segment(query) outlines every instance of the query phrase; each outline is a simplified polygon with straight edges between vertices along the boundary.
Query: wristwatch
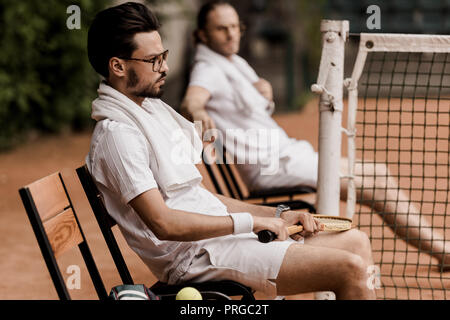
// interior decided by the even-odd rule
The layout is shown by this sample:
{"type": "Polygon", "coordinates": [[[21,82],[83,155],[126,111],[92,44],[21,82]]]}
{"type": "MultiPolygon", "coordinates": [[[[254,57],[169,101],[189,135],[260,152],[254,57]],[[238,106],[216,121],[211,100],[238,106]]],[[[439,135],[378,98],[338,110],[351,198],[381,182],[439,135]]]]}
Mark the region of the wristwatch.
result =
{"type": "Polygon", "coordinates": [[[281,218],[281,214],[286,211],[289,211],[290,209],[290,207],[286,205],[282,204],[281,204],[277,206],[276,211],[276,215],[274,215],[278,218],[281,218]]]}

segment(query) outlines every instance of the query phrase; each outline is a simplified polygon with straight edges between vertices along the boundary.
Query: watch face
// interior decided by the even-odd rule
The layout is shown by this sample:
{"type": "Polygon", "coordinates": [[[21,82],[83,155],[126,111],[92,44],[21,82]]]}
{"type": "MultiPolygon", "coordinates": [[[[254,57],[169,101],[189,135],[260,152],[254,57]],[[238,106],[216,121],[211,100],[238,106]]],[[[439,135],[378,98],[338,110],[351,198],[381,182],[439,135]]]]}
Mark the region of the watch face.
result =
{"type": "Polygon", "coordinates": [[[276,211],[276,216],[279,217],[280,217],[282,212],[290,210],[290,207],[286,205],[278,205],[276,211]]]}

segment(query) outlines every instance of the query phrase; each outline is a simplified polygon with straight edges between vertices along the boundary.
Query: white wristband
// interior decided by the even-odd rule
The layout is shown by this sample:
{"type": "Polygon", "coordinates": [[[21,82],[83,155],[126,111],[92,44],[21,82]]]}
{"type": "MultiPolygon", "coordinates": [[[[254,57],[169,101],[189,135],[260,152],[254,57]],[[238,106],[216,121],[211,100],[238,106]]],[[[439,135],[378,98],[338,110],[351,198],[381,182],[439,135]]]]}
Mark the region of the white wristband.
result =
{"type": "Polygon", "coordinates": [[[251,214],[246,212],[242,212],[244,213],[231,213],[230,215],[233,220],[234,225],[234,229],[233,233],[234,235],[246,233],[251,233],[253,230],[253,218],[251,214]]]}

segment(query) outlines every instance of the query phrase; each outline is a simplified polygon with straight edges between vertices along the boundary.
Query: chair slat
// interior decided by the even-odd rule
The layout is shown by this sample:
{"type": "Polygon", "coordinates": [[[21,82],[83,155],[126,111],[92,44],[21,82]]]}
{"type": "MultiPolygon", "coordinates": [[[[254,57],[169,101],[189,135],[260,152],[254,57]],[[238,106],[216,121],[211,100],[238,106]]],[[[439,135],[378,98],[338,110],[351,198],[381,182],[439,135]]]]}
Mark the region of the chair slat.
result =
{"type": "Polygon", "coordinates": [[[55,216],[46,221],[43,225],[50,243],[52,247],[55,257],[58,257],[66,251],[83,242],[83,238],[81,234],[80,229],[76,220],[73,212],[71,208],[66,210],[62,213],[55,216]]]}
{"type": "Polygon", "coordinates": [[[241,194],[242,194],[243,199],[247,199],[249,197],[250,193],[247,187],[241,177],[236,166],[236,165],[232,164],[228,164],[229,171],[231,172],[231,179],[233,179],[233,183],[236,189],[239,189],[241,194]]]}
{"type": "Polygon", "coordinates": [[[34,200],[36,207],[43,222],[53,217],[65,210],[70,204],[58,173],[54,173],[27,186],[34,200]]]}
{"type": "Polygon", "coordinates": [[[225,149],[221,155],[222,160],[219,164],[212,160],[217,160],[219,155],[210,156],[207,152],[205,155],[209,161],[204,163],[208,173],[216,189],[220,188],[218,192],[233,198],[244,201],[260,199],[263,202],[251,203],[269,206],[276,206],[280,204],[287,204],[294,210],[303,209],[307,209],[312,213],[316,212],[314,205],[306,201],[299,199],[295,200],[292,198],[296,195],[311,193],[315,193],[316,189],[306,186],[301,186],[281,188],[271,188],[267,190],[259,190],[257,191],[249,190],[241,176],[238,169],[239,164],[236,164],[232,161],[226,161],[232,159],[225,149]],[[278,197],[289,198],[289,200],[273,199],[278,197]]]}

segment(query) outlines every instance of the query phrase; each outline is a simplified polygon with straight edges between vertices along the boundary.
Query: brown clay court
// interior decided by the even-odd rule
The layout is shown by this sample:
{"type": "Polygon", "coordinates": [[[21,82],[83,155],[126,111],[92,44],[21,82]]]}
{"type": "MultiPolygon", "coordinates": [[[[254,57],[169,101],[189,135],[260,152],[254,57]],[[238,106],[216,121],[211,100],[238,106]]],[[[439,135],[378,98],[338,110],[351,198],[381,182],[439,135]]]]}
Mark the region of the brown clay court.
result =
{"type": "MultiPolygon", "coordinates": [[[[90,132],[71,134],[55,137],[43,137],[27,143],[10,152],[0,154],[0,269],[2,277],[0,283],[0,299],[58,299],[57,295],[19,196],[18,189],[32,182],[57,171],[61,172],[87,240],[108,292],[112,286],[120,284],[121,282],[99,228],[75,172],[76,168],[82,165],[89,148],[90,132]]],[[[301,112],[276,115],[275,119],[286,131],[289,136],[310,141],[317,150],[318,135],[318,100],[313,100],[301,112]]],[[[81,289],[70,290],[71,299],[98,299],[78,249],[73,249],[64,254],[58,261],[62,272],[66,279],[70,275],[65,272],[69,265],[78,265],[81,269],[81,289]]],[[[135,282],[151,285],[157,280],[133,251],[129,249],[119,231],[114,230],[135,282]]],[[[448,280],[442,285],[442,281],[426,281],[425,285],[435,285],[440,288],[438,297],[428,294],[423,295],[419,291],[398,289],[396,295],[403,299],[417,299],[444,298],[446,289],[450,290],[450,284],[448,280]]],[[[424,274],[440,277],[435,261],[420,254],[421,261],[432,265],[426,270],[411,270],[412,276],[424,274]]],[[[387,240],[382,243],[386,247],[397,245],[407,247],[402,240],[387,240]]],[[[288,299],[313,299],[312,293],[288,297],[288,299]]],[[[379,236],[391,232],[386,228],[375,228],[372,232],[379,236]]],[[[418,260],[416,255],[400,255],[390,259],[399,259],[418,260]]],[[[414,285],[419,281],[414,277],[405,279],[414,285]]],[[[211,182],[206,178],[203,183],[213,191],[211,182]]],[[[308,195],[304,198],[314,203],[315,195],[308,195]]],[[[345,213],[345,204],[341,201],[341,213],[345,213]]],[[[383,277],[382,282],[388,284],[391,279],[383,277]]],[[[259,299],[266,298],[258,292],[255,296],[259,299]]],[[[207,176],[204,168],[200,167],[203,177],[207,176]]],[[[378,292],[381,297],[384,293],[381,288],[378,292]]],[[[378,246],[381,242],[375,241],[373,245],[378,246]]],[[[358,224],[358,215],[353,218],[358,224]]],[[[344,138],[343,145],[345,151],[346,143],[344,138]]],[[[373,217],[379,225],[378,217],[373,217]]],[[[448,278],[450,274],[443,275],[448,278]]],[[[346,117],[344,114],[344,126],[346,117]]]]}

